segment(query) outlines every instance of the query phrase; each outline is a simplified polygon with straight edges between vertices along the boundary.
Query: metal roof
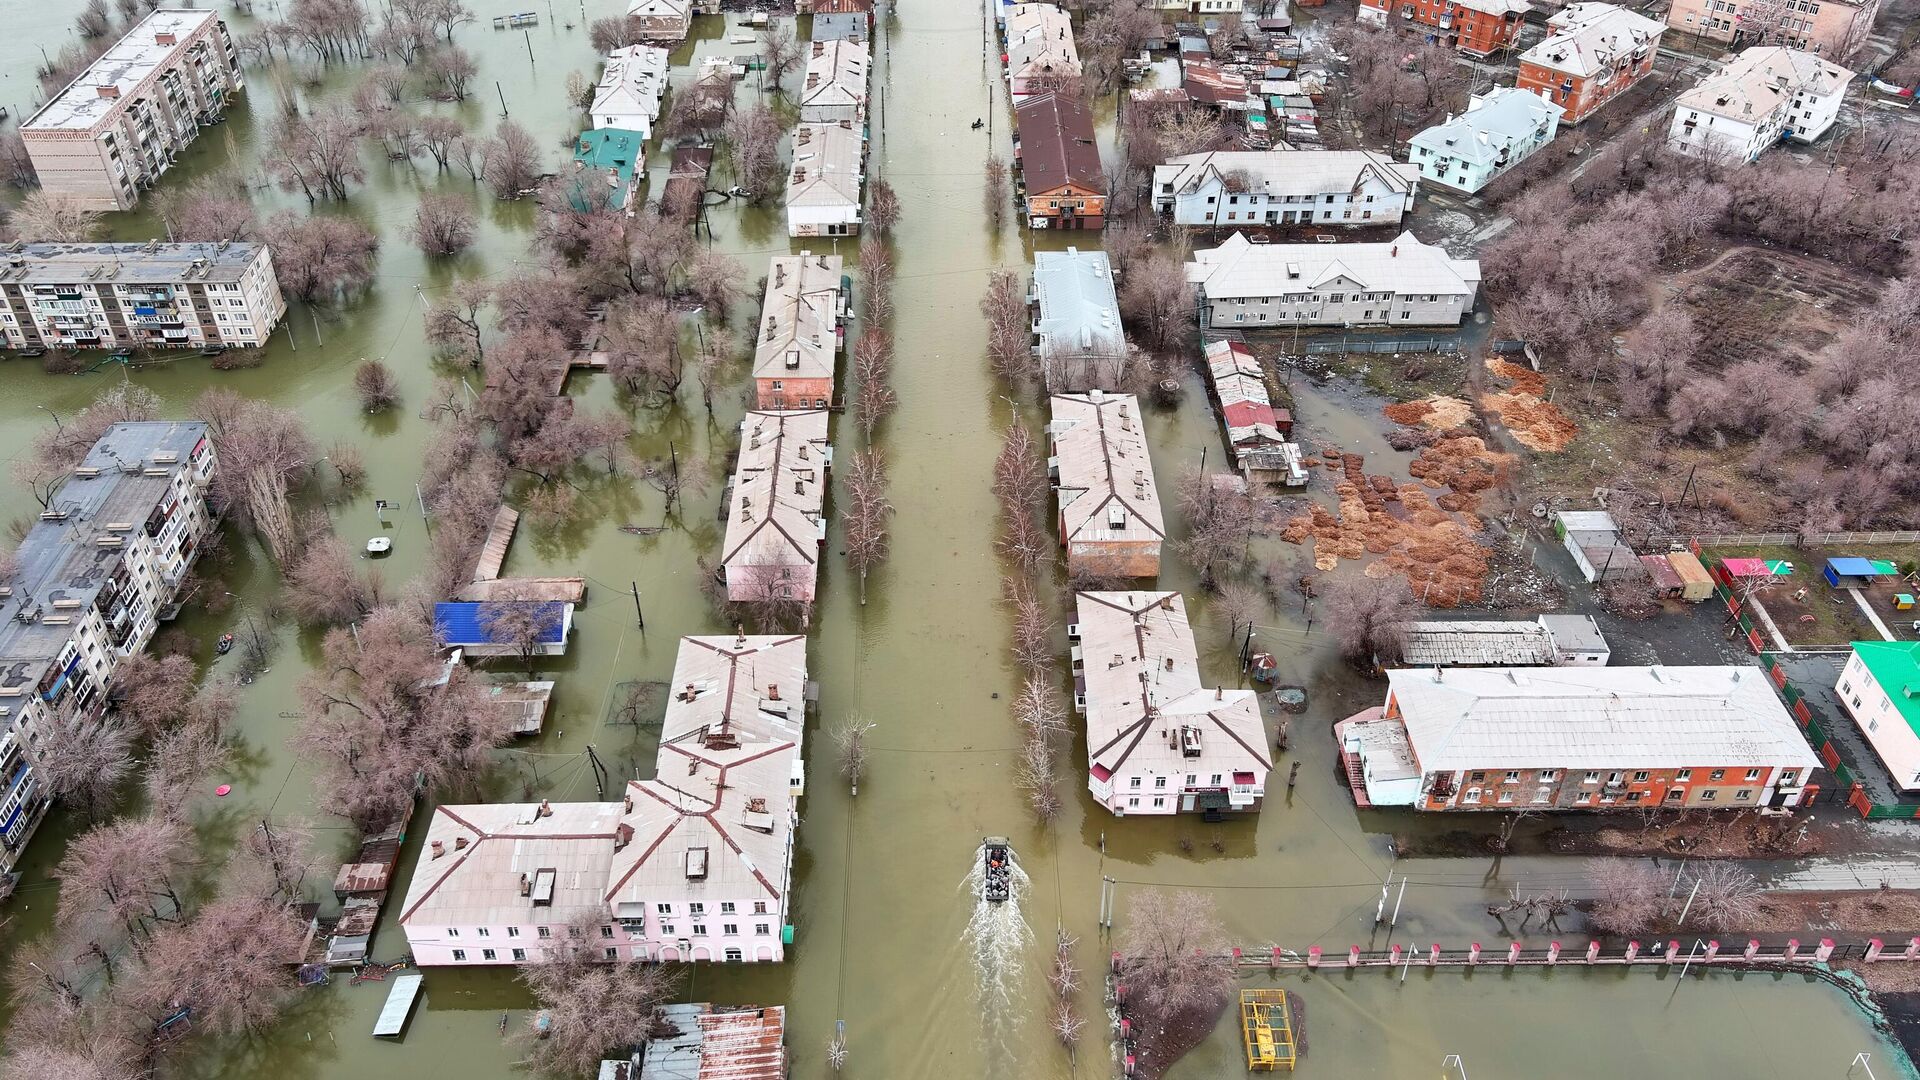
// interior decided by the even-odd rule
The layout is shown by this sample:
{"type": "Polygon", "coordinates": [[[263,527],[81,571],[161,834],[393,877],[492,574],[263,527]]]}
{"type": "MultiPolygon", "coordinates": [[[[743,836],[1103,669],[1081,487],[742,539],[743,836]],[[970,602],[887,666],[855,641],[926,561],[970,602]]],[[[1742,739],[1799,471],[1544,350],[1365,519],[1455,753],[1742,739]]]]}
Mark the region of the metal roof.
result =
{"type": "Polygon", "coordinates": [[[1030,97],[1015,106],[1020,168],[1030,197],[1058,190],[1072,183],[1104,194],[1106,183],[1090,112],[1078,94],[1044,94],[1030,97]]]}
{"type": "Polygon", "coordinates": [[[1165,537],[1165,524],[1138,402],[1134,396],[1107,394],[1097,390],[1082,394],[1054,395],[1050,400],[1052,420],[1048,427],[1058,476],[1055,487],[1061,502],[1059,510],[1063,542],[1157,542],[1165,537]]]}
{"type": "Polygon", "coordinates": [[[1033,285],[1039,311],[1032,331],[1041,340],[1038,347],[1044,360],[1092,356],[1108,357],[1124,355],[1126,349],[1110,261],[1103,250],[1082,251],[1070,246],[1066,252],[1035,251],[1033,285]]]}
{"type": "Polygon", "coordinates": [[[1407,667],[1550,665],[1555,659],[1551,634],[1540,623],[1524,621],[1461,620],[1457,621],[1419,621],[1407,624],[1407,640],[1402,659],[1407,667]]]}
{"type": "Polygon", "coordinates": [[[833,379],[838,345],[838,317],[842,303],[843,262],[840,256],[806,253],[771,258],[760,318],[756,326],[753,372],[755,379],[833,379]]]}
{"type": "Polygon", "coordinates": [[[850,207],[857,215],[862,199],[864,137],[848,121],[832,123],[804,123],[797,126],[794,134],[793,159],[784,203],[789,207],[850,207]]]}
{"type": "Polygon", "coordinates": [[[1389,700],[1407,726],[1410,742],[1424,771],[1520,768],[1594,769],[1771,766],[1811,769],[1821,764],[1763,672],[1752,666],[1700,666],[1696,667],[1602,667],[1403,669],[1388,671],[1389,700]]]}
{"type": "Polygon", "coordinates": [[[1186,195],[1198,189],[1209,177],[1245,174],[1251,182],[1249,188],[1229,190],[1271,194],[1336,194],[1357,192],[1370,177],[1390,192],[1398,195],[1412,191],[1420,176],[1417,166],[1394,162],[1387,154],[1370,151],[1306,150],[1278,150],[1274,151],[1218,151],[1172,157],[1154,169],[1154,190],[1161,191],[1170,183],[1175,191],[1186,195]]]}
{"type": "Polygon", "coordinates": [[[1440,124],[1423,130],[1412,137],[1409,145],[1427,148],[1433,152],[1475,163],[1494,164],[1513,144],[1525,142],[1545,133],[1548,126],[1565,113],[1562,107],[1532,92],[1515,87],[1503,87],[1473,97],[1468,110],[1440,124]]]}
{"type": "Polygon", "coordinates": [[[1617,5],[1594,2],[1573,2],[1548,20],[1549,36],[1520,55],[1522,64],[1530,63],[1575,77],[1594,76],[1628,57],[1638,60],[1655,48],[1665,25],[1617,5]]]}
{"type": "Polygon", "coordinates": [[[422,989],[424,976],[416,971],[396,975],[373,1030],[374,1036],[397,1037],[403,1032],[412,1008],[422,989]]]}
{"type": "Polygon", "coordinates": [[[538,608],[550,613],[548,622],[541,627],[538,642],[547,645],[563,644],[573,604],[548,601],[494,601],[490,602],[443,602],[435,604],[434,623],[436,634],[443,645],[460,646],[498,644],[484,624],[481,611],[491,605],[498,608],[515,607],[538,608]]]}
{"type": "Polygon", "coordinates": [[[265,247],[257,243],[155,243],[17,243],[0,250],[0,282],[28,285],[169,285],[191,282],[238,283],[265,247]]]}
{"type": "Polygon", "coordinates": [[[1187,266],[1187,280],[1203,286],[1208,300],[1242,297],[1269,297],[1315,289],[1345,280],[1361,289],[1419,294],[1470,295],[1477,291],[1481,271],[1477,259],[1454,259],[1441,247],[1422,244],[1409,230],[1388,243],[1287,244],[1255,245],[1238,231],[1215,249],[1196,251],[1187,266]]]}
{"type": "Polygon", "coordinates": [[[733,1007],[702,1003],[677,1003],[664,1006],[659,1011],[660,1020],[675,1031],[674,1035],[656,1034],[645,1044],[641,1067],[633,1080],[785,1080],[784,1007],[733,1007]]]}
{"type": "Polygon", "coordinates": [[[122,110],[138,86],[187,44],[187,38],[218,18],[217,11],[207,10],[160,9],[146,16],[42,107],[21,128],[26,133],[45,130],[86,131],[122,110]],[[163,34],[174,34],[174,44],[160,44],[157,38],[163,34]]]}
{"type": "Polygon", "coordinates": [[[822,505],[831,457],[826,409],[799,411],[750,411],[743,416],[740,452],[732,483],[722,561],[726,567],[783,567],[812,580],[817,573],[821,544],[822,505]]]}

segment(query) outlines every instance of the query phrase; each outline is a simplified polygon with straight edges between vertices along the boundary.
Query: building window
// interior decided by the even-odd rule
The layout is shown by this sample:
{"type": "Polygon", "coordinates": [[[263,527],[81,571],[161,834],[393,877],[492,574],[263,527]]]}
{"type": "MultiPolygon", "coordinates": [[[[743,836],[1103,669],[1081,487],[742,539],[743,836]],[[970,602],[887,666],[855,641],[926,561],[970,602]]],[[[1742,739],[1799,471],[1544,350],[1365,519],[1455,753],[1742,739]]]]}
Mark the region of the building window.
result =
{"type": "Polygon", "coordinates": [[[1510,770],[1505,773],[1505,782],[1510,783],[1518,782],[1520,773],[1516,770],[1510,770]]]}
{"type": "Polygon", "coordinates": [[[1128,806],[1131,808],[1136,808],[1140,805],[1140,801],[1138,797],[1130,797],[1128,801],[1128,806]]]}
{"type": "Polygon", "coordinates": [[[1692,769],[1681,769],[1676,772],[1675,780],[1681,782],[1689,781],[1691,778],[1692,769]]]}
{"type": "Polygon", "coordinates": [[[724,953],[726,962],[743,962],[743,951],[738,948],[727,948],[724,953]]]}
{"type": "Polygon", "coordinates": [[[1587,771],[1584,775],[1583,784],[1591,784],[1598,783],[1600,774],[1596,771],[1587,771]]]}
{"type": "Polygon", "coordinates": [[[1711,771],[1709,779],[1716,782],[1723,780],[1725,776],[1725,769],[1716,769],[1711,771]]]}
{"type": "Polygon", "coordinates": [[[1796,783],[1798,776],[1797,771],[1791,770],[1782,772],[1779,782],[1779,786],[1790,786],[1796,783]]]}
{"type": "Polygon", "coordinates": [[[723,934],[729,936],[737,936],[739,932],[738,924],[732,923],[723,923],[723,934]]]}
{"type": "Polygon", "coordinates": [[[482,949],[482,956],[484,961],[494,961],[496,958],[496,952],[492,949],[482,949]]]}
{"type": "Polygon", "coordinates": [[[1752,793],[1751,789],[1742,789],[1735,792],[1735,800],[1744,801],[1750,800],[1752,793]]]}
{"type": "Polygon", "coordinates": [[[755,932],[756,936],[769,936],[770,932],[770,925],[766,923],[759,923],[755,925],[755,932]]]}
{"type": "Polygon", "coordinates": [[[704,914],[704,903],[700,902],[689,902],[689,914],[693,916],[700,916],[704,914]]]}
{"type": "Polygon", "coordinates": [[[600,936],[604,939],[610,939],[614,937],[614,928],[610,925],[602,925],[600,928],[600,936]]]}
{"type": "Polygon", "coordinates": [[[1141,778],[1137,776],[1129,778],[1129,787],[1136,789],[1141,787],[1141,778]]]}
{"type": "Polygon", "coordinates": [[[1156,776],[1154,779],[1154,787],[1157,789],[1165,788],[1167,780],[1166,777],[1160,776],[1156,776]]]}
{"type": "Polygon", "coordinates": [[[515,948],[511,950],[512,959],[516,962],[524,962],[526,959],[525,949],[515,948]]]}
{"type": "Polygon", "coordinates": [[[478,936],[484,938],[490,936],[490,929],[486,927],[479,927],[476,932],[478,936]]]}
{"type": "Polygon", "coordinates": [[[459,932],[457,928],[446,928],[446,936],[450,938],[459,938],[459,932]]]}
{"type": "Polygon", "coordinates": [[[756,901],[754,904],[754,914],[766,914],[768,909],[765,901],[756,901]]]}
{"type": "Polygon", "coordinates": [[[1463,795],[1463,802],[1469,804],[1476,804],[1480,802],[1481,794],[1481,789],[1471,787],[1466,789],[1463,795]]]}
{"type": "Polygon", "coordinates": [[[1649,778],[1649,774],[1647,770],[1634,771],[1633,778],[1634,782],[1639,783],[1646,782],[1649,778]]]}
{"type": "Polygon", "coordinates": [[[1685,790],[1676,788],[1668,791],[1665,797],[1667,801],[1677,801],[1683,798],[1685,794],[1685,790]]]}
{"type": "Polygon", "coordinates": [[[583,936],[581,928],[577,926],[569,926],[567,930],[569,938],[577,939],[583,936]]]}
{"type": "Polygon", "coordinates": [[[675,934],[675,928],[673,924],[667,923],[662,923],[659,927],[659,933],[664,937],[669,937],[675,934]]]}
{"type": "Polygon", "coordinates": [[[705,936],[707,932],[706,924],[696,923],[691,926],[691,931],[694,936],[705,936]]]}
{"type": "Polygon", "coordinates": [[[1717,790],[1709,789],[1702,792],[1700,796],[1702,802],[1712,802],[1717,800],[1717,790]]]}
{"type": "Polygon", "coordinates": [[[671,915],[674,911],[671,903],[660,903],[656,905],[657,913],[661,915],[671,915]]]}
{"type": "Polygon", "coordinates": [[[464,950],[455,948],[452,952],[452,959],[456,962],[463,962],[466,958],[466,954],[464,950]]]}
{"type": "Polygon", "coordinates": [[[604,951],[604,958],[608,961],[618,961],[618,950],[614,947],[607,947],[604,951]]]}
{"type": "Polygon", "coordinates": [[[1746,781],[1754,781],[1759,779],[1761,774],[1761,770],[1757,768],[1751,768],[1746,770],[1745,777],[1746,781]]]}
{"type": "Polygon", "coordinates": [[[539,926],[537,929],[537,937],[541,939],[547,939],[551,937],[551,928],[547,926],[539,926]]]}
{"type": "Polygon", "coordinates": [[[1555,781],[1558,776],[1557,770],[1550,770],[1541,770],[1538,777],[1541,782],[1548,783],[1555,781]]]}

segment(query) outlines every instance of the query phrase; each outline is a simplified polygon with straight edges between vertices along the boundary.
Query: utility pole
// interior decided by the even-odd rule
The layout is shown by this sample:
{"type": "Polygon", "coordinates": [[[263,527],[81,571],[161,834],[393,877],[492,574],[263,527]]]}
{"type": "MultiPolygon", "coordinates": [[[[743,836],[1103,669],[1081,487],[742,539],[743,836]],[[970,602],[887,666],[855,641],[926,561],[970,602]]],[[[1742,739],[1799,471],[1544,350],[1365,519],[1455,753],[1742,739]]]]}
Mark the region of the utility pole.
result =
{"type": "Polygon", "coordinates": [[[605,785],[607,778],[607,771],[604,765],[598,757],[593,746],[589,744],[586,749],[587,754],[595,776],[597,797],[604,801],[606,797],[605,790],[605,785]]]}
{"type": "Polygon", "coordinates": [[[503,119],[509,116],[509,112],[504,97],[504,93],[499,80],[496,80],[496,90],[500,100],[502,108],[501,116],[503,119]]]}
{"type": "Polygon", "coordinates": [[[309,311],[314,327],[317,341],[320,347],[324,347],[324,341],[321,335],[320,325],[317,318],[317,311],[310,306],[309,311]]]}
{"type": "Polygon", "coordinates": [[[416,481],[416,498],[421,518],[429,536],[431,536],[431,527],[424,501],[424,496],[418,483],[416,481]]]}
{"type": "Polygon", "coordinates": [[[638,627],[644,635],[645,628],[644,615],[641,606],[640,595],[637,588],[637,579],[630,582],[636,610],[636,615],[638,627]]]}
{"type": "Polygon", "coordinates": [[[534,67],[534,55],[530,41],[530,30],[523,29],[523,36],[525,40],[529,57],[530,67],[534,67]]]}

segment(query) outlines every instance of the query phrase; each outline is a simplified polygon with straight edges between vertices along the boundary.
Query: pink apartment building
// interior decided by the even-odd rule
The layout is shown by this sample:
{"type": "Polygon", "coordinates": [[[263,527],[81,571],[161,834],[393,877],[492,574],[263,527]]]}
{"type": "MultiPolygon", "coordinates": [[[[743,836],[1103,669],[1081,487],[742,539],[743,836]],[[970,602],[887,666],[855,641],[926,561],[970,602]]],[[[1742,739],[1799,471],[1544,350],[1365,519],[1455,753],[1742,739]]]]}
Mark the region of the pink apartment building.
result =
{"type": "Polygon", "coordinates": [[[794,828],[805,776],[801,752],[806,674],[804,637],[743,636],[682,638],[653,779],[629,782],[619,802],[468,805],[437,808],[399,916],[416,962],[424,966],[539,962],[543,943],[570,936],[593,938],[609,961],[777,962],[784,958],[794,828]]]}
{"type": "Polygon", "coordinates": [[[824,408],[801,411],[749,411],[742,420],[741,442],[729,499],[722,562],[730,601],[749,601],[780,597],[810,604],[814,596],[825,531],[823,501],[832,454],[828,441],[828,411],[824,408]]]}

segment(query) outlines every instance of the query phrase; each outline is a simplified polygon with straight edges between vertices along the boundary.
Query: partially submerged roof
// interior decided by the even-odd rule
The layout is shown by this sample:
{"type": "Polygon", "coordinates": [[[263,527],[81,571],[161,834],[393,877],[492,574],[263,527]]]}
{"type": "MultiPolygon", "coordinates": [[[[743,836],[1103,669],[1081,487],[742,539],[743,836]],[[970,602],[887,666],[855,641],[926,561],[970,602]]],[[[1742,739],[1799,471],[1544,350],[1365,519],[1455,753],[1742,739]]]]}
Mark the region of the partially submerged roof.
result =
{"type": "Polygon", "coordinates": [[[1213,773],[1234,774],[1231,783],[1261,784],[1272,767],[1256,696],[1252,690],[1204,687],[1200,675],[1197,650],[1183,598],[1178,592],[1078,592],[1076,612],[1083,656],[1090,772],[1103,781],[1122,771],[1207,774],[1198,781],[1205,785],[1213,773]]]}
{"type": "Polygon", "coordinates": [[[428,926],[491,926],[565,922],[575,911],[599,907],[614,852],[615,829],[622,809],[620,803],[501,803],[436,807],[424,846],[401,908],[400,922],[428,926]],[[551,871],[552,890],[538,906],[531,891],[532,880],[543,871],[551,871]]]}
{"type": "Polygon", "coordinates": [[[640,1070],[631,1080],[787,1080],[784,1040],[784,1007],[725,1006],[708,1003],[676,1003],[661,1007],[657,1019],[674,1033],[666,1035],[657,1030],[645,1044],[640,1070]]]}
{"type": "Polygon", "coordinates": [[[435,604],[434,627],[438,641],[447,646],[497,645],[507,643],[493,620],[496,612],[504,614],[510,609],[525,609],[537,619],[537,644],[558,645],[565,643],[573,609],[573,604],[543,600],[498,600],[483,602],[443,602],[435,604]]]}
{"type": "Polygon", "coordinates": [[[1165,525],[1137,399],[1132,396],[1094,392],[1054,395],[1050,400],[1052,420],[1049,427],[1057,467],[1063,542],[1154,543],[1165,539],[1165,525]]]}
{"type": "Polygon", "coordinates": [[[668,50],[659,47],[637,44],[614,50],[608,54],[590,111],[595,116],[606,114],[621,115],[638,114],[650,120],[658,117],[668,81],[668,50]]]}
{"type": "Polygon", "coordinates": [[[863,177],[863,135],[846,121],[834,123],[799,124],[794,131],[793,152],[785,203],[789,207],[845,207],[857,216],[862,201],[861,188],[863,177]]]}
{"type": "Polygon", "coordinates": [[[1512,768],[1588,769],[1777,766],[1812,769],[1820,763],[1764,673],[1752,666],[1701,666],[1697,667],[1604,667],[1405,669],[1388,671],[1390,703],[1404,722],[1421,767],[1427,771],[1512,768]]]}
{"type": "Polygon", "coordinates": [[[766,290],[756,332],[753,370],[755,379],[833,379],[838,341],[838,318],[842,301],[842,259],[836,255],[808,253],[795,256],[776,256],[770,261],[766,290]]]}
{"type": "Polygon", "coordinates": [[[1284,443],[1292,421],[1288,410],[1272,406],[1264,372],[1257,358],[1244,343],[1220,340],[1206,344],[1205,353],[1210,380],[1228,430],[1229,441],[1239,450],[1258,445],[1284,443]]]}
{"type": "Polygon", "coordinates": [[[1078,94],[1047,94],[1030,97],[1016,106],[1019,159],[1029,196],[1055,191],[1072,184],[1098,192],[1104,192],[1106,184],[1090,112],[1078,94]]]}
{"type": "Polygon", "coordinates": [[[1481,271],[1477,259],[1454,259],[1441,247],[1423,244],[1409,231],[1386,243],[1293,244],[1255,245],[1237,231],[1217,248],[1195,251],[1187,269],[1188,280],[1202,286],[1209,300],[1242,297],[1268,297],[1332,286],[1402,293],[1469,295],[1477,291],[1481,271]]]}

